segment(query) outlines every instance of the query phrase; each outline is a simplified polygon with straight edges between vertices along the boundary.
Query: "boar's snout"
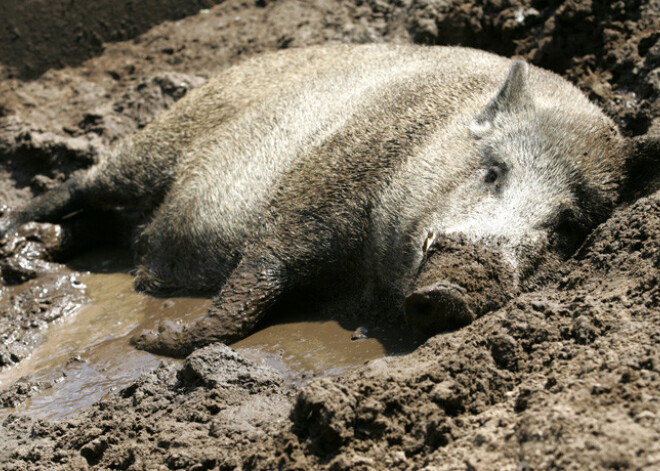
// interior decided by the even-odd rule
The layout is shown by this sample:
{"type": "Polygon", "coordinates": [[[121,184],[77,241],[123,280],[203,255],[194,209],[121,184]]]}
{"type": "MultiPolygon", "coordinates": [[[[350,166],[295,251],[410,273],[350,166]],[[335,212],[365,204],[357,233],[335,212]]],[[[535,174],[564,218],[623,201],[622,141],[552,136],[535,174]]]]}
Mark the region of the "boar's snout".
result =
{"type": "Polygon", "coordinates": [[[404,304],[404,310],[407,323],[414,330],[421,334],[429,336],[444,331],[455,329],[469,324],[475,319],[475,315],[469,305],[466,290],[455,284],[445,281],[442,281],[416,289],[406,297],[404,304]]]}
{"type": "Polygon", "coordinates": [[[459,234],[442,234],[433,238],[432,243],[424,245],[424,256],[420,264],[417,274],[409,286],[403,305],[405,317],[411,329],[427,337],[443,331],[452,330],[468,325],[477,318],[502,306],[518,291],[516,273],[509,264],[503,261],[502,248],[504,241],[497,239],[484,239],[474,242],[459,234]]]}

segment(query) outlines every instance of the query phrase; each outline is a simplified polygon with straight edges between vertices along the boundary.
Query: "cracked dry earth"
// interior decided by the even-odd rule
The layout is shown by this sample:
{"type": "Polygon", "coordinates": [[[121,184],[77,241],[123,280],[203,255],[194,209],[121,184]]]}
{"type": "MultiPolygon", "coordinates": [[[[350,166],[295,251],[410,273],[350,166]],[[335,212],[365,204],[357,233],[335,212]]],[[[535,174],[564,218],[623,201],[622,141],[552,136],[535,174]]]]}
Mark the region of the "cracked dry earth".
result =
{"type": "MultiPolygon", "coordinates": [[[[596,229],[552,281],[518,295],[465,328],[431,338],[409,355],[380,358],[339,376],[317,377],[293,384],[278,371],[219,344],[198,350],[181,363],[165,361],[75,414],[51,421],[12,412],[13,408],[63,379],[56,371],[25,378],[1,388],[0,403],[5,409],[0,430],[0,469],[180,469],[485,470],[498,469],[651,470],[660,468],[660,188],[657,161],[648,164],[648,178],[627,194],[611,218],[596,229]]],[[[215,71],[255,52],[332,41],[386,41],[468,45],[521,57],[568,77],[612,115],[627,135],[660,134],[660,3],[654,0],[617,2],[548,0],[305,2],[287,1],[225,2],[194,16],[163,22],[134,37],[110,34],[88,48],[41,71],[20,69],[21,60],[3,61],[0,86],[0,199],[12,207],[105,156],[109,146],[142,126],[215,71]]],[[[75,269],[43,260],[53,229],[36,229],[1,247],[0,365],[10,369],[19,366],[61,319],[71,318],[86,296],[75,269]]],[[[67,47],[53,42],[53,51],[67,47]]]]}

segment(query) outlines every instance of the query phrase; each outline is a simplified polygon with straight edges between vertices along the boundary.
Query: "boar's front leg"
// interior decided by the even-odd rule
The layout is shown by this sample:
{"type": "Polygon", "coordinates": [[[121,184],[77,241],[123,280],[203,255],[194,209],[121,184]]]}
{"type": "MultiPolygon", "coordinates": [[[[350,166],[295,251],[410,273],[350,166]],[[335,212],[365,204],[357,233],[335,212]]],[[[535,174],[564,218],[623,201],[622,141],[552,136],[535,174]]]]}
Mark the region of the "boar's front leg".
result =
{"type": "Polygon", "coordinates": [[[256,325],[276,302],[284,290],[287,283],[286,272],[282,263],[273,255],[263,256],[248,252],[232,273],[218,295],[213,299],[213,303],[206,316],[197,321],[180,327],[170,323],[160,324],[156,331],[150,330],[144,331],[131,341],[137,348],[163,355],[180,358],[185,357],[196,349],[215,342],[231,343],[245,337],[256,325]]]}
{"type": "MultiPolygon", "coordinates": [[[[280,195],[279,207],[270,208],[272,212],[280,215],[276,220],[265,226],[263,235],[253,244],[244,251],[243,258],[227,280],[206,316],[198,321],[180,328],[161,326],[158,332],[146,331],[133,341],[138,348],[153,352],[178,357],[185,356],[196,348],[215,342],[233,342],[245,337],[284,294],[318,279],[324,272],[333,273],[342,267],[361,244],[360,228],[364,227],[365,211],[356,206],[339,213],[335,210],[328,210],[323,198],[328,195],[317,188],[317,194],[307,198],[293,194],[287,198],[280,195]],[[318,201],[312,200],[314,196],[319,197],[318,201]]],[[[289,185],[296,188],[301,186],[289,185]]]]}

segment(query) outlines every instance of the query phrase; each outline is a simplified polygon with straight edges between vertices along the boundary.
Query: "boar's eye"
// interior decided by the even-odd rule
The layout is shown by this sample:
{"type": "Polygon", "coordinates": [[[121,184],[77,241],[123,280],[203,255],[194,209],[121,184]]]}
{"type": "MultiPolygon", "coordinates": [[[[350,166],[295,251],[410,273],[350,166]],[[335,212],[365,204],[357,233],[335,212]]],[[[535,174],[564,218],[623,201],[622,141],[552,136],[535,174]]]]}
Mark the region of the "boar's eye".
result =
{"type": "Polygon", "coordinates": [[[503,173],[503,169],[498,166],[490,166],[486,171],[484,178],[484,182],[491,185],[497,183],[501,178],[503,173]]]}
{"type": "Polygon", "coordinates": [[[500,184],[504,181],[509,170],[508,165],[503,161],[492,156],[487,155],[482,161],[481,164],[480,177],[483,183],[492,189],[499,190],[500,184]]]}

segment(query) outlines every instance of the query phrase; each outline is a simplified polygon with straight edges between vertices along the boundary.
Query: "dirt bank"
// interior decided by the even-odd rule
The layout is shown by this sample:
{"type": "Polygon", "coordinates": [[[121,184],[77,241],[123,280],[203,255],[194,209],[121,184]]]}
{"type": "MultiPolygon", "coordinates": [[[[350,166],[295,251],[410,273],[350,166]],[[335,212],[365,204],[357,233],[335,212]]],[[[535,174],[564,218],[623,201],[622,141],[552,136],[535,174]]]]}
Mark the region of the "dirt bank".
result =
{"type": "MultiPolygon", "coordinates": [[[[267,367],[217,345],[195,352],[182,365],[167,362],[74,416],[54,423],[17,415],[7,415],[0,430],[0,469],[258,469],[623,469],[658,469],[660,461],[660,178],[648,180],[628,195],[612,218],[596,229],[554,282],[520,295],[461,330],[434,337],[410,355],[377,360],[339,377],[317,378],[300,388],[267,367]]],[[[34,33],[21,47],[34,58],[2,53],[11,37],[0,35],[0,55],[5,66],[0,84],[0,202],[14,206],[104,156],[113,143],[138,129],[217,70],[255,52],[334,41],[386,41],[475,46],[522,58],[566,76],[600,104],[629,136],[660,132],[660,1],[616,1],[527,0],[360,2],[226,1],[210,10],[142,32],[150,25],[189,14],[182,4],[203,8],[202,2],[168,2],[172,7],[144,20],[125,9],[108,21],[103,6],[61,16],[89,26],[85,31],[101,34],[97,40],[51,42],[34,33]],[[104,34],[132,16],[137,17],[116,36],[104,34]]],[[[84,302],[77,270],[39,261],[44,235],[29,233],[3,247],[0,294],[0,367],[20,364],[48,332],[50,322],[70,315],[71,308],[84,302]]],[[[55,374],[28,378],[0,391],[0,404],[11,407],[63,379],[55,374]]],[[[39,9],[22,9],[10,21],[37,22],[39,9]]],[[[655,162],[646,171],[659,172],[655,162]]]]}
{"type": "Polygon", "coordinates": [[[0,5],[0,62],[5,67],[0,69],[0,78],[17,77],[24,79],[34,79],[50,68],[79,65],[86,59],[101,54],[104,49],[104,42],[130,39],[167,20],[176,20],[196,13],[217,3],[211,0],[200,0],[183,2],[179,0],[134,2],[127,0],[104,0],[91,2],[82,0],[28,0],[7,0],[0,5]]]}

